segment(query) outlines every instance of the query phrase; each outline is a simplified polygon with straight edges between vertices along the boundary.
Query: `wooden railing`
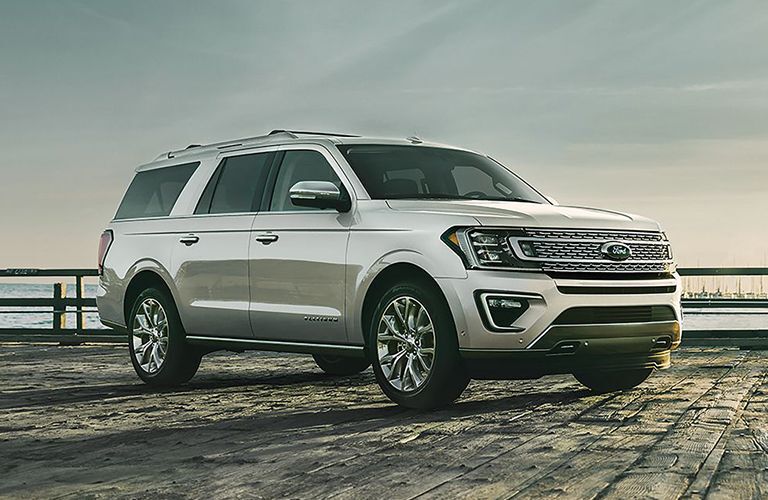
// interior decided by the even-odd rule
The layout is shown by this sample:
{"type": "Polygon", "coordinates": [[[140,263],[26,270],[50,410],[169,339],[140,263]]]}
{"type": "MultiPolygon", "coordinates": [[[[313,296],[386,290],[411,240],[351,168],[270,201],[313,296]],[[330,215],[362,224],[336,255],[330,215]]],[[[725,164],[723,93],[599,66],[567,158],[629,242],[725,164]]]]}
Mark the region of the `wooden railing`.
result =
{"type": "Polygon", "coordinates": [[[97,270],[91,269],[0,269],[0,278],[68,278],[70,283],[74,277],[75,297],[67,297],[67,282],[57,282],[52,285],[52,297],[0,297],[0,314],[22,313],[27,314],[45,314],[47,311],[40,308],[50,309],[51,319],[51,328],[26,328],[20,327],[0,328],[0,340],[33,342],[40,341],[57,342],[78,344],[85,341],[114,342],[125,342],[125,337],[108,328],[86,328],[85,323],[86,314],[96,312],[96,299],[85,297],[85,278],[98,276],[97,270]],[[74,314],[75,318],[74,328],[70,328],[67,323],[67,314],[74,314]]]}
{"type": "MultiPolygon", "coordinates": [[[[684,329],[684,344],[702,346],[735,346],[743,348],[768,348],[768,314],[764,314],[765,322],[763,328],[740,329],[734,328],[727,329],[699,330],[684,329]]],[[[762,314],[757,309],[768,309],[768,299],[758,298],[683,298],[682,303],[684,314],[689,315],[706,313],[711,314],[716,314],[726,317],[736,314],[762,314]]],[[[746,267],[710,268],[679,268],[678,273],[683,277],[702,277],[725,276],[735,277],[758,276],[768,276],[768,267],[746,267]]]]}
{"type": "MultiPolygon", "coordinates": [[[[49,308],[51,316],[51,328],[0,328],[0,340],[33,342],[43,341],[73,343],[92,342],[126,342],[125,337],[108,328],[85,328],[85,313],[95,312],[96,299],[84,297],[84,278],[99,276],[95,269],[0,269],[0,278],[38,278],[49,277],[74,279],[75,297],[66,297],[66,283],[60,282],[53,284],[51,298],[0,298],[0,308],[21,308],[17,309],[0,310],[0,314],[9,313],[22,313],[41,314],[40,308],[49,308]],[[65,319],[68,313],[76,315],[74,328],[69,328],[65,319]]],[[[766,319],[766,328],[715,330],[684,330],[684,343],[689,345],[759,347],[768,347],[768,319],[766,319]]],[[[683,298],[682,303],[685,314],[695,314],[704,310],[718,310],[718,314],[729,315],[735,312],[721,310],[749,310],[756,314],[761,314],[754,309],[768,309],[768,299],[694,298],[683,298]]],[[[745,268],[679,268],[678,273],[683,276],[768,276],[768,268],[749,267],[745,268]]]]}

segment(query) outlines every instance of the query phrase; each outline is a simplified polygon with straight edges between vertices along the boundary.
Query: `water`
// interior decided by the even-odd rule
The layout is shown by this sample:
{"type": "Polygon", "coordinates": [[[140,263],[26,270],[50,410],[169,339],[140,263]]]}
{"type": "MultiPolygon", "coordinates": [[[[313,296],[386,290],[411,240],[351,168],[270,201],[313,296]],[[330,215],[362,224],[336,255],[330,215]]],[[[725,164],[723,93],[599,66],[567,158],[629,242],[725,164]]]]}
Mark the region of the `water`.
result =
{"type": "MultiPolygon", "coordinates": [[[[741,311],[724,309],[722,310],[707,310],[686,313],[684,319],[684,330],[747,329],[768,329],[768,310],[741,311]]],[[[33,313],[3,313],[2,311],[18,310],[23,308],[0,307],[0,328],[50,328],[52,324],[52,313],[50,309],[40,308],[23,309],[42,311],[33,313]]],[[[52,284],[16,284],[0,283],[0,297],[7,298],[52,298],[52,284]]],[[[85,323],[86,328],[102,328],[97,312],[86,312],[85,323]]],[[[85,297],[95,297],[97,285],[85,285],[85,297]]],[[[67,327],[75,328],[76,322],[75,313],[67,313],[67,327]]],[[[67,297],[74,297],[76,292],[74,284],[68,284],[67,297]]]]}
{"type": "Polygon", "coordinates": [[[730,330],[753,329],[768,329],[768,310],[762,309],[758,309],[747,311],[743,310],[729,309],[705,310],[707,309],[694,312],[690,311],[684,314],[683,327],[683,331],[690,330],[730,330]]]}
{"type": "MultiPolygon", "coordinates": [[[[53,315],[51,308],[38,307],[34,308],[8,307],[0,307],[0,328],[52,328],[53,315]],[[40,312],[2,312],[5,311],[38,311],[40,312]]],[[[0,298],[53,298],[53,286],[49,284],[20,284],[0,283],[0,298]]],[[[103,328],[98,315],[95,311],[85,313],[85,328],[103,328]]],[[[76,316],[74,312],[66,313],[67,328],[76,328],[76,316]]],[[[85,285],[84,296],[91,298],[96,296],[97,285],[85,285]]],[[[76,296],[76,289],[74,284],[67,284],[67,297],[72,298],[76,296]]]]}

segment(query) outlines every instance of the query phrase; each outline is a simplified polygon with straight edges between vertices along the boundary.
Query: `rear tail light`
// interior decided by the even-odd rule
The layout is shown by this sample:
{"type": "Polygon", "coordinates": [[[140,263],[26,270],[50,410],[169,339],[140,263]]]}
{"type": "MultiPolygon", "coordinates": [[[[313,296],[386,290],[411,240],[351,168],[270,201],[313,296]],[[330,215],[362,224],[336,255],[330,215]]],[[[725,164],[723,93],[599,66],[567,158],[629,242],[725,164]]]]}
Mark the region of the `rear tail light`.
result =
{"type": "Polygon", "coordinates": [[[113,241],[113,232],[110,230],[105,230],[101,235],[99,243],[98,254],[98,271],[99,275],[102,275],[104,262],[108,251],[113,241]]]}

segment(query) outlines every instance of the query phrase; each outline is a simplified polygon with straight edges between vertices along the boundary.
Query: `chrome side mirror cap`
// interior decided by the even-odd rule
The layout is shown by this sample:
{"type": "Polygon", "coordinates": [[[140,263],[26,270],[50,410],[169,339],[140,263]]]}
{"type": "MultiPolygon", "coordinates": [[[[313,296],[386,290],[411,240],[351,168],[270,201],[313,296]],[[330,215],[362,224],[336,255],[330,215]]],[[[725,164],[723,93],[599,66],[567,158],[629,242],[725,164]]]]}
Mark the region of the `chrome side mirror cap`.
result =
{"type": "Polygon", "coordinates": [[[292,204],[299,206],[326,209],[331,208],[343,212],[349,211],[351,207],[351,203],[348,196],[344,193],[334,184],[328,181],[300,181],[291,187],[289,194],[292,204]]]}

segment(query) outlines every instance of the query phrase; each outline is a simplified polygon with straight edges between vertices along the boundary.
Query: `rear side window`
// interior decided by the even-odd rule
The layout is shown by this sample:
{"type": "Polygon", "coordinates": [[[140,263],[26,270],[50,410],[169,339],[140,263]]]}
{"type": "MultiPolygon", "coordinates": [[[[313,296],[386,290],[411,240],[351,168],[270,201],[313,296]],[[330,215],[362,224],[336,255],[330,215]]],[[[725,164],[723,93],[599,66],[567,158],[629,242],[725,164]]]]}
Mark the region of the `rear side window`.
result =
{"type": "Polygon", "coordinates": [[[253,212],[257,210],[262,198],[273,152],[238,156],[226,158],[213,175],[202,195],[195,212],[197,214],[215,214],[253,212]]]}
{"type": "Polygon", "coordinates": [[[129,187],[118,209],[115,219],[126,219],[135,218],[158,217],[169,215],[181,192],[200,163],[198,162],[144,171],[137,173],[129,187]]]}

